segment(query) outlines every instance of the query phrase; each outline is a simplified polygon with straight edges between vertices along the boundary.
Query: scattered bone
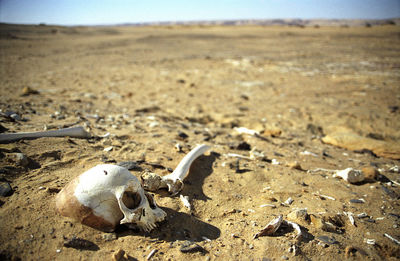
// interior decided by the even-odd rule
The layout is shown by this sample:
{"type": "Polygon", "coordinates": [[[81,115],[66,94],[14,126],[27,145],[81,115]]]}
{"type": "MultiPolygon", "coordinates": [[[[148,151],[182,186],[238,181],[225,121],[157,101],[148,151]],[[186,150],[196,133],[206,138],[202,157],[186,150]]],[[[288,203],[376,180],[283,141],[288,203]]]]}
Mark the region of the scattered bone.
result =
{"type": "Polygon", "coordinates": [[[241,159],[252,160],[252,158],[250,157],[244,156],[239,154],[233,153],[228,153],[223,155],[226,157],[232,157],[241,159]]]}
{"type": "Polygon", "coordinates": [[[262,204],[264,205],[260,205],[261,208],[266,207],[276,208],[277,207],[273,204],[262,204]]]}
{"type": "Polygon", "coordinates": [[[308,151],[307,151],[300,152],[300,155],[311,156],[318,157],[318,155],[312,152],[308,151]]]}
{"type": "Polygon", "coordinates": [[[182,152],[182,147],[178,142],[177,145],[176,143],[174,147],[177,152],[182,152]]]}
{"type": "Polygon", "coordinates": [[[290,196],[284,203],[287,205],[291,205],[294,201],[290,196]]]}
{"type": "Polygon", "coordinates": [[[56,197],[56,209],[61,215],[72,218],[84,224],[93,228],[108,232],[112,232],[118,224],[136,225],[147,232],[156,227],[156,223],[165,219],[166,213],[156,205],[152,195],[144,191],[138,179],[125,168],[115,165],[105,164],[95,166],[74,179],[65,187],[64,187],[56,197]]]}
{"type": "Polygon", "coordinates": [[[284,223],[287,224],[287,225],[292,227],[297,233],[296,238],[300,238],[303,237],[302,231],[299,225],[296,223],[284,220],[284,223]]]}
{"type": "Polygon", "coordinates": [[[157,249],[153,249],[148,255],[146,258],[146,260],[150,260],[157,251],[157,249]]]}
{"type": "Polygon", "coordinates": [[[357,226],[355,225],[354,214],[351,212],[343,212],[349,219],[350,223],[354,226],[357,226]]]}
{"type": "Polygon", "coordinates": [[[274,219],[265,226],[261,231],[256,234],[255,235],[253,239],[255,239],[262,236],[268,236],[272,235],[278,230],[281,225],[283,221],[282,215],[279,215],[278,217],[274,219]]]}
{"type": "Polygon", "coordinates": [[[369,216],[365,213],[361,213],[356,216],[359,218],[364,218],[369,216]]]}
{"type": "Polygon", "coordinates": [[[185,207],[190,211],[191,211],[191,205],[189,201],[189,197],[187,196],[180,195],[180,199],[185,207]]]}
{"type": "Polygon", "coordinates": [[[210,148],[209,146],[203,144],[199,145],[192,150],[183,158],[174,171],[170,174],[162,177],[156,174],[152,173],[144,173],[142,176],[143,185],[146,190],[156,191],[162,188],[168,188],[168,191],[173,195],[178,194],[182,189],[184,184],[183,183],[184,179],[186,178],[190,167],[194,160],[200,156],[210,148]]]}
{"type": "Polygon", "coordinates": [[[245,128],[246,127],[235,127],[234,130],[240,134],[246,134],[256,136],[261,134],[258,131],[245,128]]]}
{"type": "Polygon", "coordinates": [[[314,193],[312,194],[323,199],[329,199],[335,201],[336,199],[330,196],[324,195],[318,193],[314,193]]]}
{"type": "Polygon", "coordinates": [[[364,242],[370,245],[375,245],[376,244],[376,240],[374,239],[364,239],[364,242]]]}
{"type": "Polygon", "coordinates": [[[340,177],[350,183],[356,183],[364,181],[365,177],[362,171],[353,169],[354,168],[347,168],[347,169],[335,171],[337,172],[332,176],[335,177],[340,177]]]}
{"type": "Polygon", "coordinates": [[[1,134],[0,135],[0,142],[8,142],[23,139],[30,139],[46,137],[61,137],[84,138],[89,138],[91,137],[90,133],[86,132],[84,128],[81,126],[77,126],[79,127],[74,127],[56,130],[52,131],[34,132],[9,133],[1,134]]]}
{"type": "Polygon", "coordinates": [[[109,152],[113,150],[113,146],[111,146],[104,148],[104,150],[102,151],[109,152]]]}
{"type": "Polygon", "coordinates": [[[388,238],[394,242],[395,243],[399,245],[400,245],[400,241],[389,235],[390,234],[385,233],[384,236],[388,238]]]}
{"type": "Polygon", "coordinates": [[[274,159],[272,159],[271,162],[272,165],[280,165],[281,164],[278,160],[274,159]]]}

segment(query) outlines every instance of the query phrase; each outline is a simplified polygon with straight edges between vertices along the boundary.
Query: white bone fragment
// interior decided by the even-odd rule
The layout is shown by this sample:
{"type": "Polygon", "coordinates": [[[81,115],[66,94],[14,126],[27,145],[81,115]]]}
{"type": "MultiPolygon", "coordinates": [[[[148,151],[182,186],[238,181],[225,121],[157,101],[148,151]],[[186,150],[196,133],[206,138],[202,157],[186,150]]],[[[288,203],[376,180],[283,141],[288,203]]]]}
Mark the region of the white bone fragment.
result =
{"type": "Polygon", "coordinates": [[[279,215],[278,217],[274,219],[265,226],[261,231],[256,234],[255,235],[253,239],[255,239],[261,236],[268,236],[272,235],[278,230],[282,223],[283,222],[282,215],[279,215]]]}
{"type": "Polygon", "coordinates": [[[395,243],[399,245],[400,245],[400,241],[396,239],[389,235],[390,234],[385,233],[384,236],[388,238],[394,242],[395,243]]]}
{"type": "Polygon", "coordinates": [[[374,239],[365,239],[364,237],[364,242],[370,245],[375,245],[376,244],[376,240],[374,239]]]}
{"type": "Polygon", "coordinates": [[[168,188],[168,191],[173,195],[178,194],[182,189],[184,184],[183,181],[187,177],[189,169],[194,160],[200,156],[210,148],[210,146],[202,144],[203,145],[199,145],[190,151],[180,162],[174,171],[170,174],[162,177],[156,174],[152,173],[144,173],[142,176],[143,185],[146,190],[156,191],[162,188],[168,188]]]}
{"type": "Polygon", "coordinates": [[[357,214],[358,219],[359,218],[364,218],[369,216],[367,214],[363,212],[364,213],[357,214]]]}
{"type": "Polygon", "coordinates": [[[56,209],[61,215],[75,219],[83,224],[102,231],[111,232],[115,229],[118,224],[126,224],[129,226],[136,226],[148,232],[156,227],[156,223],[165,219],[166,213],[158,207],[152,195],[144,191],[138,179],[125,168],[116,165],[106,164],[100,164],[88,170],[74,179],[56,195],[56,209]]]}
{"type": "Polygon", "coordinates": [[[314,193],[312,194],[321,198],[328,199],[335,201],[336,199],[330,196],[324,195],[318,193],[314,193]]]}
{"type": "Polygon", "coordinates": [[[260,208],[267,207],[276,208],[276,206],[272,204],[263,204],[259,206],[262,207],[260,208]]]}
{"type": "Polygon", "coordinates": [[[364,174],[362,171],[353,169],[354,168],[347,168],[343,170],[339,170],[332,176],[335,177],[340,177],[350,183],[355,183],[362,182],[365,178],[364,174]]]}
{"type": "Polygon", "coordinates": [[[146,258],[146,260],[150,260],[157,251],[157,249],[153,249],[148,255],[146,258]]]}
{"type": "Polygon", "coordinates": [[[284,203],[287,205],[291,205],[294,201],[290,196],[284,203]]]}
{"type": "Polygon", "coordinates": [[[349,219],[350,223],[354,226],[356,226],[355,223],[354,214],[351,212],[343,212],[349,219]]]}
{"type": "Polygon", "coordinates": [[[300,152],[300,155],[311,156],[318,157],[318,155],[312,152],[305,150],[307,151],[300,152]]]}
{"type": "Polygon", "coordinates": [[[180,199],[185,207],[190,211],[191,211],[191,205],[189,201],[189,197],[187,196],[180,195],[180,199]]]}
{"type": "Polygon", "coordinates": [[[17,140],[22,139],[29,139],[47,137],[64,137],[68,136],[74,138],[88,138],[91,136],[90,133],[86,132],[84,128],[81,126],[77,126],[79,127],[73,127],[50,131],[32,132],[10,133],[8,133],[0,134],[0,142],[8,142],[17,140]]]}
{"type": "Polygon", "coordinates": [[[249,160],[253,160],[252,159],[251,157],[244,156],[239,154],[233,153],[228,153],[223,155],[226,157],[231,157],[243,159],[249,160]]]}
{"type": "Polygon", "coordinates": [[[238,132],[240,134],[245,134],[252,135],[256,136],[261,134],[258,131],[249,129],[244,127],[235,127],[234,130],[238,132]]]}
{"type": "Polygon", "coordinates": [[[302,236],[303,236],[302,231],[300,227],[297,223],[285,220],[284,219],[284,223],[288,225],[289,226],[290,226],[295,230],[296,230],[297,233],[296,238],[298,238],[302,236]]]}
{"type": "Polygon", "coordinates": [[[272,159],[271,162],[272,165],[280,165],[281,163],[275,159],[272,159]]]}

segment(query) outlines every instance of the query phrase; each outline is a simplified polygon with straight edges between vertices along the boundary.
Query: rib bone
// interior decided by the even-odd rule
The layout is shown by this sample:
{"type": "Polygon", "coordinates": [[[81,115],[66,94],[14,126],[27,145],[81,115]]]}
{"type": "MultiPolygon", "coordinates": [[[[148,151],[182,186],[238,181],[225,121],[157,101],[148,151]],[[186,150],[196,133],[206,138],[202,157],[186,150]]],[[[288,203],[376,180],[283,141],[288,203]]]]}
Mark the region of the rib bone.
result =
{"type": "Polygon", "coordinates": [[[199,145],[192,150],[183,158],[174,171],[170,174],[162,177],[154,173],[145,173],[142,175],[143,187],[147,190],[152,191],[156,191],[162,188],[168,188],[168,190],[172,195],[176,195],[182,190],[183,186],[183,180],[187,177],[189,169],[194,160],[200,156],[210,148],[209,146],[203,144],[199,145]]]}
{"type": "Polygon", "coordinates": [[[34,132],[9,133],[1,134],[0,135],[0,142],[8,142],[17,140],[22,139],[29,139],[47,137],[65,137],[67,136],[75,138],[88,138],[90,137],[90,133],[86,132],[84,128],[81,126],[77,126],[79,127],[73,127],[50,131],[34,132]]]}

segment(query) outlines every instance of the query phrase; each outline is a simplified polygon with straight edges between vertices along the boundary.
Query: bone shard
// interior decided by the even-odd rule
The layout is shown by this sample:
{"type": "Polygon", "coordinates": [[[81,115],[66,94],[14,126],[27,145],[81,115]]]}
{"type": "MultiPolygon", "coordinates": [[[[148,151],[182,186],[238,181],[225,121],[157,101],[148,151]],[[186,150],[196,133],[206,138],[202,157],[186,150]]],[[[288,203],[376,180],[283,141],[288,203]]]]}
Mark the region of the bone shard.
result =
{"type": "Polygon", "coordinates": [[[142,176],[143,185],[146,190],[152,191],[156,191],[162,188],[168,188],[168,190],[172,195],[176,195],[182,190],[183,186],[183,180],[187,177],[189,169],[194,160],[195,160],[204,153],[211,147],[203,144],[199,145],[190,151],[180,162],[174,171],[170,174],[162,177],[156,174],[152,173],[144,173],[142,176]]]}
{"type": "Polygon", "coordinates": [[[11,133],[0,134],[0,142],[8,142],[23,139],[30,139],[46,137],[62,137],[83,138],[89,138],[91,137],[90,133],[86,132],[84,128],[81,126],[77,126],[79,127],[73,127],[50,131],[31,132],[11,133]]]}
{"type": "Polygon", "coordinates": [[[269,236],[275,234],[275,233],[279,228],[281,225],[283,221],[282,215],[279,215],[279,216],[271,221],[259,232],[254,236],[254,240],[255,239],[262,236],[269,236]]]}
{"type": "Polygon", "coordinates": [[[347,168],[343,170],[339,170],[332,176],[335,177],[339,177],[345,180],[350,183],[356,183],[364,181],[365,177],[363,172],[359,170],[356,170],[352,168],[347,168]]]}

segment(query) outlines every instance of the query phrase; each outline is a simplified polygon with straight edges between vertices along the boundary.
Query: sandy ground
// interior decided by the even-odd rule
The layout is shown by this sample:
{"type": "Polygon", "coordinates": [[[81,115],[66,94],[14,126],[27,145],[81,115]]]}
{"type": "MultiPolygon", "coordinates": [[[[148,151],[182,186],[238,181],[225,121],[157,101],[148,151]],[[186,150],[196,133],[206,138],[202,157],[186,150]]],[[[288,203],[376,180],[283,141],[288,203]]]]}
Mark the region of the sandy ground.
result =
{"type": "MultiPolygon", "coordinates": [[[[314,28],[245,26],[235,27],[192,26],[188,27],[86,27],[69,28],[44,26],[16,26],[0,25],[0,92],[1,126],[9,132],[38,131],[74,126],[83,126],[95,137],[90,139],[60,138],[44,138],[0,144],[0,174],[2,187],[9,182],[13,194],[0,197],[0,260],[110,260],[119,249],[125,250],[128,260],[145,260],[149,253],[156,250],[151,260],[305,260],[395,260],[400,258],[400,246],[386,235],[400,241],[399,174],[400,136],[400,26],[342,28],[338,27],[314,28]],[[189,196],[193,211],[188,211],[177,197],[171,197],[165,192],[155,193],[156,202],[168,213],[168,218],[149,234],[120,225],[114,233],[104,233],[57,214],[55,210],[55,195],[72,179],[91,167],[104,162],[140,161],[140,168],[163,175],[168,174],[191,148],[200,143],[208,144],[213,148],[193,164],[181,194],[189,196]],[[280,215],[301,225],[304,236],[297,238],[295,230],[283,227],[272,236],[254,237],[266,224],[280,215]],[[369,173],[369,179],[355,185],[332,177],[332,173],[315,169],[343,170],[350,167],[369,173]],[[73,236],[90,241],[91,248],[76,249],[64,246],[65,239],[73,236]],[[243,127],[259,131],[260,136],[239,134],[234,127],[243,127]],[[191,253],[181,253],[181,247],[192,242],[198,245],[191,253]],[[305,207],[307,215],[293,220],[291,212],[305,207]],[[24,154],[28,160],[18,159],[16,152],[24,154]],[[345,213],[354,214],[354,226],[345,213]],[[244,158],[231,157],[229,153],[241,154],[244,158]],[[178,143],[183,147],[181,153],[174,148],[178,143]],[[11,111],[18,116],[13,119],[9,117],[11,111]],[[98,137],[110,132],[107,138],[98,137]],[[245,159],[251,155],[256,159],[245,159]]],[[[131,171],[138,177],[141,171],[131,171]]]]}

